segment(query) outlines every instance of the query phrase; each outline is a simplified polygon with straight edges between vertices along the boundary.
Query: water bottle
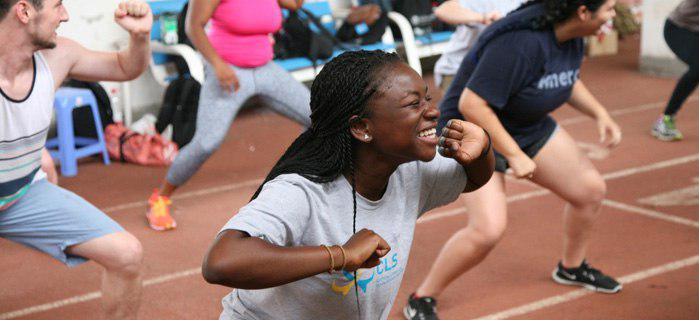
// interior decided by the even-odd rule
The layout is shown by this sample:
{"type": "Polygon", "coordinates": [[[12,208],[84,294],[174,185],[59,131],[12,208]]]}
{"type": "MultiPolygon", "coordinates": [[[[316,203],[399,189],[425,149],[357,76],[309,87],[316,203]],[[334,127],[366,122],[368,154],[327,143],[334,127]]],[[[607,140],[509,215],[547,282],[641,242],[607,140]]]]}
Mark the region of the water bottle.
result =
{"type": "Polygon", "coordinates": [[[159,17],[162,41],[166,44],[170,45],[178,43],[177,14],[169,13],[162,13],[159,17]]]}

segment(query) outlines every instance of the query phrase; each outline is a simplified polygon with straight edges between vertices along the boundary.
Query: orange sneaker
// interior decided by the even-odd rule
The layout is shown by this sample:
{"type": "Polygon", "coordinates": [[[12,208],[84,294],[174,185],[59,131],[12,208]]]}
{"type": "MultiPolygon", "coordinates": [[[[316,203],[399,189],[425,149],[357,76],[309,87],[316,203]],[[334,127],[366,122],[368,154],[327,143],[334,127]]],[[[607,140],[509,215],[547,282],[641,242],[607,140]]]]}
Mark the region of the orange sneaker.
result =
{"type": "Polygon", "coordinates": [[[162,231],[173,229],[176,227],[176,222],[170,214],[169,206],[171,205],[171,201],[168,197],[159,195],[158,190],[154,190],[153,194],[149,197],[149,209],[146,214],[150,227],[155,230],[162,231]]]}

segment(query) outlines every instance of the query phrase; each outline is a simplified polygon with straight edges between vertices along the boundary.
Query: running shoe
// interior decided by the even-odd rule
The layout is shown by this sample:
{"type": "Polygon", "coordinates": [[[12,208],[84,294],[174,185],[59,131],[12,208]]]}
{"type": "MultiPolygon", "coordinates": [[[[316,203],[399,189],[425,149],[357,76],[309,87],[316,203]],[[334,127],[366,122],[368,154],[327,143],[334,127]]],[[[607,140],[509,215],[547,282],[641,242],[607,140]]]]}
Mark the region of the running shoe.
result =
{"type": "Polygon", "coordinates": [[[678,141],[683,139],[682,133],[677,129],[675,121],[675,116],[667,115],[663,115],[656,121],[651,130],[651,134],[658,139],[664,141],[678,141]]]}
{"type": "Polygon", "coordinates": [[[439,320],[437,313],[436,305],[437,303],[435,299],[431,297],[416,297],[414,293],[410,295],[408,300],[408,304],[404,307],[403,312],[405,319],[410,320],[439,320]]]}
{"type": "Polygon", "coordinates": [[[149,209],[146,214],[150,227],[155,230],[162,231],[173,229],[176,227],[176,222],[170,214],[170,209],[171,201],[168,197],[159,195],[158,190],[154,190],[153,194],[149,197],[149,209]]]}
{"type": "Polygon", "coordinates": [[[593,291],[605,293],[617,293],[622,289],[622,285],[620,284],[614,279],[604,274],[599,270],[593,268],[584,260],[580,266],[576,268],[567,268],[563,267],[561,262],[559,262],[557,268],[553,271],[552,276],[554,281],[561,284],[581,286],[593,291]]]}

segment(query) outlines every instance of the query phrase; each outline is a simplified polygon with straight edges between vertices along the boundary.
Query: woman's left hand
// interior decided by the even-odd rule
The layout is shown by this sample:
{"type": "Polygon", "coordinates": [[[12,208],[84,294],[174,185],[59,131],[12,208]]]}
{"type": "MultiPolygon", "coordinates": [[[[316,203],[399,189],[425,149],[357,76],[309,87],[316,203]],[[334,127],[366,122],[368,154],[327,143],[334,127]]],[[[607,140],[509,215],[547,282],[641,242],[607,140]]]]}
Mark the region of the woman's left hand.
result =
{"type": "Polygon", "coordinates": [[[600,137],[600,143],[604,144],[608,148],[613,148],[621,142],[622,137],[622,133],[620,128],[617,124],[610,116],[604,116],[597,119],[597,125],[600,137]]]}
{"type": "Polygon", "coordinates": [[[469,122],[460,120],[451,119],[443,129],[438,144],[440,154],[446,157],[454,159],[462,165],[467,165],[482,155],[488,147],[489,139],[485,132],[481,127],[469,122]]]}

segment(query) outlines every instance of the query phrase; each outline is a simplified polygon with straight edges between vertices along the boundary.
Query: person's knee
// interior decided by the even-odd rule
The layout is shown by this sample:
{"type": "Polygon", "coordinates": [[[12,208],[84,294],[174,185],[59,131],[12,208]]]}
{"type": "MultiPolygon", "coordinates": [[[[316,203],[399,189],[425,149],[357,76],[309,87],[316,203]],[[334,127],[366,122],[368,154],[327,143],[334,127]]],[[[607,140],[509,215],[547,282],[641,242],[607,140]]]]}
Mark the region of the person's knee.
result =
{"type": "Polygon", "coordinates": [[[119,238],[111,243],[109,249],[112,253],[109,258],[104,261],[104,267],[112,271],[134,274],[138,274],[140,271],[143,258],[143,249],[139,240],[129,233],[124,232],[119,238]]]}
{"type": "Polygon", "coordinates": [[[478,247],[490,249],[494,247],[498,243],[502,237],[506,228],[505,223],[491,223],[486,226],[483,225],[479,226],[475,226],[471,227],[472,238],[476,243],[478,247]]]}
{"type": "Polygon", "coordinates": [[[584,175],[577,182],[581,188],[578,193],[578,197],[572,199],[571,204],[574,206],[582,207],[587,206],[599,206],[606,196],[607,190],[606,182],[604,180],[597,172],[591,172],[584,175]]]}

